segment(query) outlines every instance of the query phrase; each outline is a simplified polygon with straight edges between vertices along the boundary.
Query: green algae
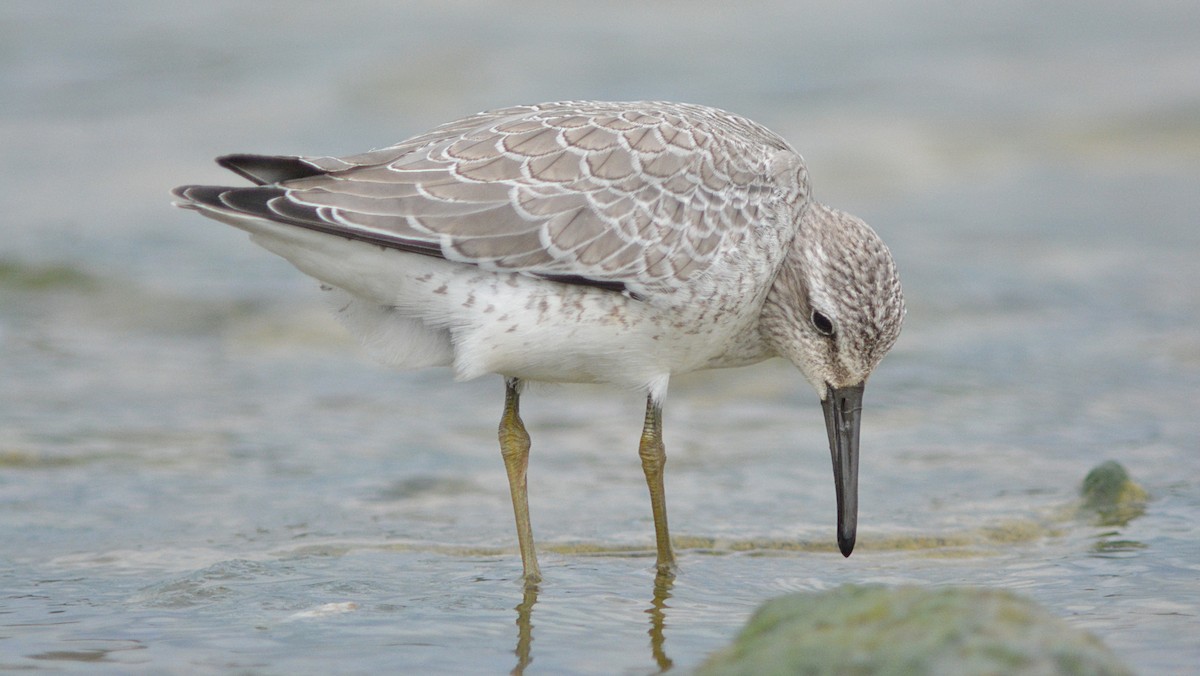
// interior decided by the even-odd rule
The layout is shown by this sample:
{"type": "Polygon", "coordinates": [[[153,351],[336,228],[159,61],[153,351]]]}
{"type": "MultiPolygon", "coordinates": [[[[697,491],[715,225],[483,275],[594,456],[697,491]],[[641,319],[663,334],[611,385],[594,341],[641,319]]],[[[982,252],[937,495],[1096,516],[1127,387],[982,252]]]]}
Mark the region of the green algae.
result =
{"type": "Polygon", "coordinates": [[[701,676],[793,674],[859,674],[863,675],[950,674],[967,676],[987,674],[1124,675],[1132,673],[1095,636],[1076,630],[1035,603],[1010,592],[966,587],[934,589],[846,585],[830,591],[792,594],[768,601],[755,613],[731,646],[714,655],[695,672],[701,676]]]}
{"type": "MultiPolygon", "coordinates": [[[[770,600],[758,609],[731,646],[713,655],[696,671],[700,676],[799,674],[905,675],[910,674],[960,675],[1011,674],[1120,676],[1133,673],[1094,636],[1073,628],[1032,601],[1006,591],[964,587],[935,589],[847,585],[827,592],[793,594],[770,600]]],[[[863,547],[878,551],[923,551],[936,556],[982,556],[1003,546],[1063,535],[1073,525],[1124,526],[1144,513],[1148,495],[1118,462],[1108,460],[1091,470],[1081,484],[1080,499],[1041,519],[1014,519],[955,533],[861,539],[863,547]]],[[[1111,539],[1120,532],[1103,533],[1093,552],[1114,555],[1146,546],[1133,540],[1111,539]]],[[[751,542],[725,543],[730,550],[741,551],[758,547],[808,550],[807,543],[751,542]]]]}
{"type": "Polygon", "coordinates": [[[1080,514],[1098,525],[1109,526],[1125,526],[1130,521],[1144,514],[1148,495],[1142,487],[1132,480],[1128,473],[1120,463],[1110,460],[1097,466],[1086,475],[1081,488],[1082,505],[1080,514]]]}
{"type": "Polygon", "coordinates": [[[29,292],[63,290],[93,290],[97,285],[97,280],[90,275],[76,268],[62,264],[36,264],[13,260],[0,260],[0,289],[6,289],[29,292]]]}

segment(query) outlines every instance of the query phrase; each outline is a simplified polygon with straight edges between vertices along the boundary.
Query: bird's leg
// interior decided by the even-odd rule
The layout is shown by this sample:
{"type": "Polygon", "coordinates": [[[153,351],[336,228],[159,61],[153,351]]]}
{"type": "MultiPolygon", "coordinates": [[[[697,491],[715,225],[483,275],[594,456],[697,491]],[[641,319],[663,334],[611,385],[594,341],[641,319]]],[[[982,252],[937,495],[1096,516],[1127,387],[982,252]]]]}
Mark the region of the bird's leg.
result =
{"type": "Polygon", "coordinates": [[[649,490],[656,535],[657,556],[656,563],[659,576],[669,579],[674,576],[676,565],[669,537],[663,480],[663,474],[666,458],[662,437],[661,406],[648,396],[645,420],[639,448],[639,453],[649,490]]]}
{"type": "Polygon", "coordinates": [[[519,397],[523,384],[518,378],[505,378],[506,393],[504,410],[499,427],[499,442],[507,474],[516,522],[519,547],[522,559],[525,586],[533,586],[541,580],[540,570],[537,562],[529,516],[526,475],[530,438],[519,415],[519,397]]]}

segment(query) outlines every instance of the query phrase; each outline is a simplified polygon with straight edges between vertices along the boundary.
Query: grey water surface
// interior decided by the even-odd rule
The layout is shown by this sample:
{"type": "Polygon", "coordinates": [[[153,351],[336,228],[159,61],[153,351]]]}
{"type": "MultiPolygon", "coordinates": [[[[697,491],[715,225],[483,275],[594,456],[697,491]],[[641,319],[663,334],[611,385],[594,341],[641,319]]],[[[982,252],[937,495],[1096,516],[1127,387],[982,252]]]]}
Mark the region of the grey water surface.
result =
{"type": "Polygon", "coordinates": [[[1200,8],[1195,2],[723,2],[340,2],[72,3],[10,1],[0,11],[0,670],[129,673],[642,673],[691,668],[729,641],[757,605],[782,593],[860,583],[979,586],[1017,591],[1100,638],[1141,674],[1195,673],[1200,651],[1200,8]],[[173,185],[234,180],[210,162],[225,152],[347,154],[390,143],[474,110],[517,103],[575,98],[683,100],[729,108],[777,129],[807,157],[817,197],[873,224],[900,264],[910,311],[903,336],[866,389],[859,546],[849,560],[835,552],[832,479],[820,410],[811,388],[783,361],[674,379],[665,411],[668,503],[683,570],[672,588],[655,587],[649,503],[636,454],[643,404],[638,393],[584,386],[533,387],[522,406],[533,440],[529,492],[545,581],[536,595],[523,593],[508,494],[495,436],[504,389],[499,377],[455,384],[446,371],[390,372],[368,361],[325,313],[314,283],[231,229],[168,206],[173,185]],[[1106,459],[1119,460],[1151,495],[1142,516],[1103,527],[1071,513],[1083,475],[1106,459]]]}

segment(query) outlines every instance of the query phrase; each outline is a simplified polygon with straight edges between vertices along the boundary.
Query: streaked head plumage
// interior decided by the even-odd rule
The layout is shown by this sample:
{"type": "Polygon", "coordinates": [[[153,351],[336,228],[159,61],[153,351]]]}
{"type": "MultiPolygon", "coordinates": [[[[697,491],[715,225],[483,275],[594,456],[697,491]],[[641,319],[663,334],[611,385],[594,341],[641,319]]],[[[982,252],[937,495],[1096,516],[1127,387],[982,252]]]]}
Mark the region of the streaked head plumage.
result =
{"type": "Polygon", "coordinates": [[[780,355],[795,363],[822,396],[827,386],[838,387],[862,383],[894,344],[899,335],[906,310],[894,258],[877,234],[858,217],[810,201],[800,214],[801,224],[788,256],[764,307],[764,331],[780,355]]]}

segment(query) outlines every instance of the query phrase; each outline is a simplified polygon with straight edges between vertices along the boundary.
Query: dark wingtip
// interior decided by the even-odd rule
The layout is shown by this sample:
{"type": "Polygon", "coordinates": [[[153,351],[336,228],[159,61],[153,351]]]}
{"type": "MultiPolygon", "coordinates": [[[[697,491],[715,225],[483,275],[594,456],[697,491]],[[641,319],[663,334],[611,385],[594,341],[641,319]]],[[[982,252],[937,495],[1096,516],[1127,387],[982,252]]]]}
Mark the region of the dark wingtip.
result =
{"type": "Polygon", "coordinates": [[[258,185],[266,185],[285,181],[322,175],[328,173],[297,156],[274,156],[240,153],[221,156],[216,159],[217,164],[245,178],[258,185]]]}
{"type": "Polygon", "coordinates": [[[843,556],[849,558],[855,546],[855,536],[851,536],[847,538],[839,537],[838,542],[839,549],[843,556]]]}

